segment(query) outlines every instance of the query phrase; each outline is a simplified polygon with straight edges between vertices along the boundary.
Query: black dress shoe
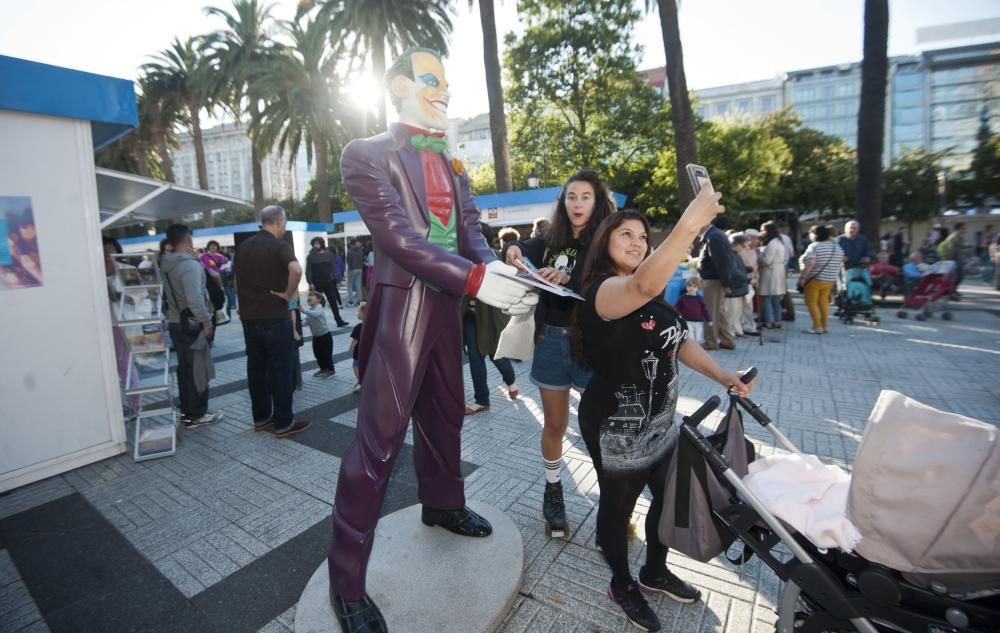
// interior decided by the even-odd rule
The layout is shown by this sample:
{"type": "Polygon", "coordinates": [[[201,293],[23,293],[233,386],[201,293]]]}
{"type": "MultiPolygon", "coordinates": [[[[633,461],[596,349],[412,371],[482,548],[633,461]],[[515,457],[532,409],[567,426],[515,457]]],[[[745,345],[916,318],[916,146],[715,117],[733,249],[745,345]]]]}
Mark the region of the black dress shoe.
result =
{"type": "Polygon", "coordinates": [[[360,601],[345,601],[330,588],[330,602],[341,628],[344,633],[387,633],[388,631],[386,623],[380,611],[366,593],[360,601]]]}
{"type": "Polygon", "coordinates": [[[464,536],[481,537],[489,536],[492,532],[492,527],[486,519],[466,507],[461,510],[440,510],[422,506],[422,522],[428,526],[440,526],[453,533],[464,536]]]}

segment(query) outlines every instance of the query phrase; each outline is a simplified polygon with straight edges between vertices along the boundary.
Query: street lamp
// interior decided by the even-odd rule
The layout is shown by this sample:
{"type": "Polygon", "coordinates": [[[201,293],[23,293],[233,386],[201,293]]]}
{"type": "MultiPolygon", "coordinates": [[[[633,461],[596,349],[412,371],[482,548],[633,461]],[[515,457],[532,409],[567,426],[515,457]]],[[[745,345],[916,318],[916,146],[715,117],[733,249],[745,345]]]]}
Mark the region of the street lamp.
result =
{"type": "Polygon", "coordinates": [[[536,169],[533,167],[529,173],[527,178],[528,188],[537,188],[539,185],[539,178],[536,169]]]}

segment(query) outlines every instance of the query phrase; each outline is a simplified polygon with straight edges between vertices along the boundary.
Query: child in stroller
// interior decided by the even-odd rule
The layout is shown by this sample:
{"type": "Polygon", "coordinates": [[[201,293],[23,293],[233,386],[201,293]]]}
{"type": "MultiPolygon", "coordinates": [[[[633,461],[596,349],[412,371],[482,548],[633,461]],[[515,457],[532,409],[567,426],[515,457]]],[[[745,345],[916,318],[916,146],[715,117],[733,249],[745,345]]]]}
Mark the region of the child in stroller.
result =
{"type": "Polygon", "coordinates": [[[941,311],[941,317],[945,320],[951,320],[953,316],[947,309],[948,300],[954,294],[957,283],[957,275],[955,262],[948,260],[941,260],[932,265],[924,272],[916,286],[904,299],[903,308],[896,313],[899,318],[907,318],[907,309],[919,310],[915,317],[918,321],[923,321],[932,316],[934,311],[941,311]]]}
{"type": "MultiPolygon", "coordinates": [[[[729,560],[738,565],[756,553],[785,584],[778,606],[777,632],[790,633],[858,631],[862,633],[984,633],[1000,631],[1000,532],[996,517],[1000,496],[994,486],[1000,475],[1000,441],[993,426],[933,409],[894,392],[884,391],[873,410],[855,461],[845,515],[863,535],[853,551],[821,547],[783,522],[751,490],[723,455],[717,434],[706,440],[696,427],[720,402],[715,396],[681,426],[682,442],[695,447],[716,477],[725,483],[729,498],[722,505],[708,490],[714,528],[744,542],[744,556],[729,560]],[[780,542],[792,553],[790,558],[773,550],[780,542]],[[906,437],[905,450],[900,450],[902,437],[906,437]]],[[[799,452],[751,400],[730,396],[775,436],[779,443],[793,453],[799,452]]]]}
{"type": "Polygon", "coordinates": [[[872,278],[867,268],[863,266],[847,268],[843,273],[840,292],[837,297],[838,311],[837,315],[845,324],[851,324],[859,317],[873,324],[877,324],[880,319],[876,316],[872,298],[872,278]]]}

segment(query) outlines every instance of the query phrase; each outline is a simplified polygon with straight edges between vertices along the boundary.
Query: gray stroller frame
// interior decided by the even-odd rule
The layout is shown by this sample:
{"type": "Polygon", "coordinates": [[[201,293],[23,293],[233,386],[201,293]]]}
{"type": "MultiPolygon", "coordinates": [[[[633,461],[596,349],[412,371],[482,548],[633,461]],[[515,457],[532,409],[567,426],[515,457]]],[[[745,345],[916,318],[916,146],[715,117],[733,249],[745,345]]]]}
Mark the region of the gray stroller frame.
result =
{"type": "MultiPolygon", "coordinates": [[[[1000,605],[996,599],[965,601],[911,584],[894,570],[840,550],[819,548],[802,536],[792,531],[764,506],[731,468],[726,459],[698,430],[699,423],[720,405],[721,399],[714,395],[692,415],[684,417],[681,432],[682,437],[693,444],[719,479],[727,482],[735,494],[726,508],[711,508],[716,525],[729,531],[744,543],[743,557],[728,557],[735,565],[744,562],[753,554],[759,556],[785,584],[778,605],[777,633],[815,633],[849,631],[864,633],[994,633],[1000,630],[1000,605]],[[791,560],[781,560],[772,550],[781,542],[792,554],[791,560]]],[[[731,395],[735,402],[772,434],[778,443],[791,452],[801,453],[757,405],[747,398],[731,395]]],[[[748,383],[758,373],[752,367],[742,380],[748,383]]]]}

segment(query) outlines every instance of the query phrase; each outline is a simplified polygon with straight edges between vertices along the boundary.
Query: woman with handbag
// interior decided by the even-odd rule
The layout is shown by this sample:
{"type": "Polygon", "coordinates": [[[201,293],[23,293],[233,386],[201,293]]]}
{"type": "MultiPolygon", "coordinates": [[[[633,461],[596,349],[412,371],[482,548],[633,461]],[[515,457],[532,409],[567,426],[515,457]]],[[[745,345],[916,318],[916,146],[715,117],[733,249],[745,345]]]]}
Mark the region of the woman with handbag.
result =
{"type": "Polygon", "coordinates": [[[801,274],[799,284],[812,320],[812,328],[803,329],[804,334],[822,334],[827,333],[830,294],[839,274],[840,267],[844,259],[844,253],[840,246],[831,238],[830,228],[822,225],[813,225],[809,231],[811,242],[800,259],[801,274]]]}
{"type": "MultiPolygon", "coordinates": [[[[590,381],[590,372],[578,366],[571,358],[568,331],[579,300],[542,291],[535,313],[535,344],[530,379],[539,388],[544,418],[541,447],[546,483],[543,501],[543,514],[552,534],[559,536],[565,534],[565,507],[560,476],[562,464],[563,440],[569,421],[569,390],[573,387],[582,392],[590,381]]],[[[525,257],[550,282],[578,291],[585,258],[594,232],[603,220],[615,211],[609,189],[595,171],[579,171],[568,179],[560,195],[548,229],[541,236],[508,245],[503,252],[504,261],[523,270],[525,257]]]]}
{"type": "Polygon", "coordinates": [[[725,209],[718,204],[719,195],[706,186],[689,206],[664,243],[650,254],[647,219],[636,211],[623,211],[605,220],[596,233],[584,269],[582,290],[586,300],[579,310],[573,333],[573,351],[578,360],[593,367],[593,378],[581,400],[579,411],[581,433],[592,459],[600,487],[596,539],[613,574],[608,593],[633,624],[647,631],[660,631],[660,623],[641,593],[662,593],[681,603],[699,600],[700,591],[672,573],[666,566],[667,545],[659,541],[658,531],[669,460],[679,436],[674,420],[678,395],[678,361],[727,388],[746,396],[752,387],[741,383],[739,373],[724,371],[690,335],[684,318],[662,299],[663,291],[690,245],[710,220],[725,209]],[[635,580],[629,566],[628,523],[638,497],[648,484],[653,496],[646,518],[646,561],[635,580]]]}

